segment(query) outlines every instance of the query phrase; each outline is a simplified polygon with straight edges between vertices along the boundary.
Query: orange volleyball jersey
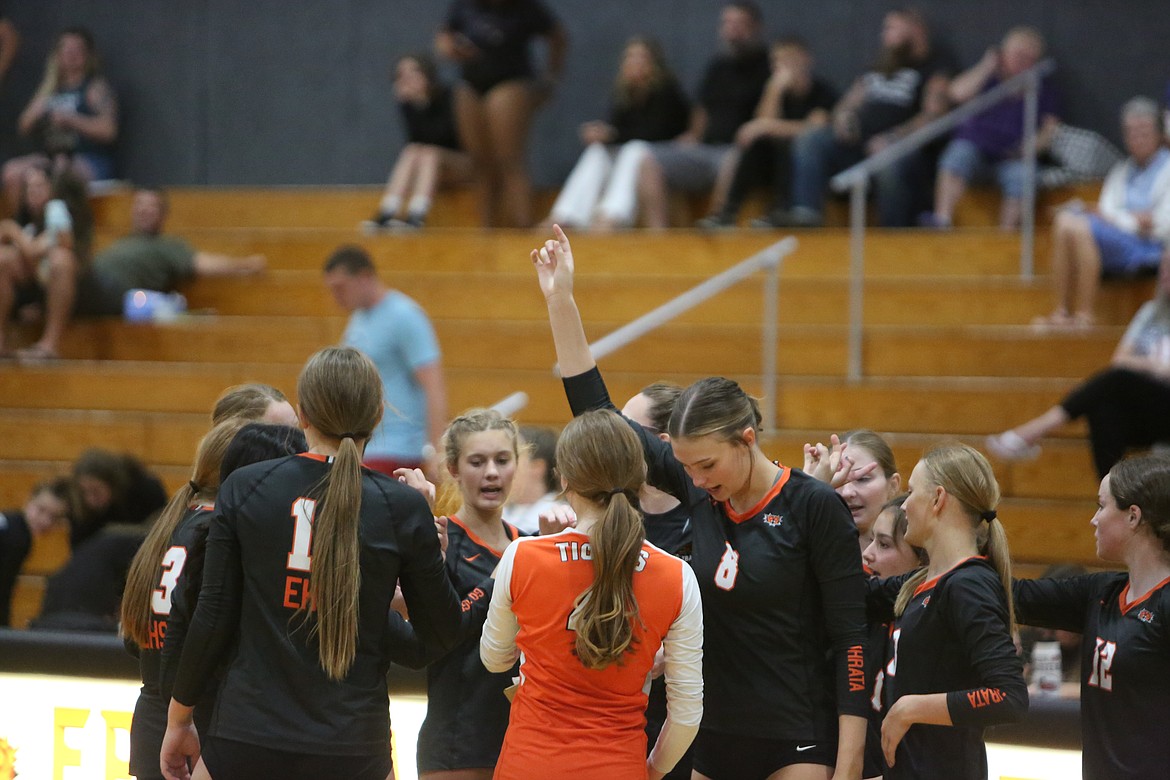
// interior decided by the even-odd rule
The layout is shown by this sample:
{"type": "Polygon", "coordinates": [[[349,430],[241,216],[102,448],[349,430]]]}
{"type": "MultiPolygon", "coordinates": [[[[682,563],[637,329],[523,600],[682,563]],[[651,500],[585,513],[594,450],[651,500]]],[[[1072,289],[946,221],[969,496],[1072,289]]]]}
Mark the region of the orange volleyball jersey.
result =
{"type": "Polygon", "coordinates": [[[570,778],[645,778],[646,738],[644,731],[648,676],[655,656],[682,606],[683,562],[645,542],[634,578],[634,591],[640,612],[632,648],[619,663],[600,670],[587,669],[574,654],[576,633],[568,626],[576,597],[592,584],[593,572],[588,536],[573,529],[551,536],[518,541],[511,573],[512,609],[519,623],[516,645],[521,654],[520,683],[513,705],[496,778],[529,778],[547,776],[570,778]]]}

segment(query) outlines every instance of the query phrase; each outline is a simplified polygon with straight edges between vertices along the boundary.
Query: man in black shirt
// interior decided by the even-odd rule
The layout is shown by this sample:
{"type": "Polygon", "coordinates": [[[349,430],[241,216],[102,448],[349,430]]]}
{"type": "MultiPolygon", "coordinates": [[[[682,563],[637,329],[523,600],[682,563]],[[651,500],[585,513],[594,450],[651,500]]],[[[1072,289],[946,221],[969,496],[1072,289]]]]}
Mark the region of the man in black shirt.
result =
{"type": "MultiPolygon", "coordinates": [[[[831,126],[812,131],[798,138],[793,149],[793,174],[792,209],[786,222],[800,226],[817,226],[823,223],[823,199],[830,176],[874,154],[945,112],[948,76],[931,48],[925,20],[918,12],[903,9],[888,12],[883,22],[881,55],[874,68],[857,79],[833,110],[831,126]]],[[[912,153],[875,174],[880,223],[884,226],[909,226],[916,216],[915,193],[910,180],[922,164],[919,157],[912,153]]]]}
{"type": "Polygon", "coordinates": [[[768,53],[761,40],[762,16],[759,6],[749,0],[726,4],[721,12],[719,36],[724,49],[708,65],[700,86],[688,129],[674,140],[652,145],[653,154],[644,160],[639,172],[638,194],[647,227],[663,228],[668,226],[667,194],[672,189],[695,193],[711,190],[724,157],[732,147],[737,130],[753,116],[770,73],[768,53]]]}

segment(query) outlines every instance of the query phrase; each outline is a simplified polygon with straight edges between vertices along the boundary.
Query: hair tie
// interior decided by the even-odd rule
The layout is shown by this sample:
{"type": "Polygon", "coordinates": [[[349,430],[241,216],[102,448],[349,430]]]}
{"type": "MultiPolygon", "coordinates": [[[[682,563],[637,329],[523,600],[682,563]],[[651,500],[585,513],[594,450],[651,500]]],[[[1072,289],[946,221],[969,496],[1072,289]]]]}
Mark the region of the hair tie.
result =
{"type": "Polygon", "coordinates": [[[200,491],[200,486],[194,481],[192,480],[188,482],[188,485],[194,494],[198,494],[200,491]]]}
{"type": "Polygon", "coordinates": [[[981,520],[989,523],[997,518],[997,511],[993,509],[982,512],[980,515],[981,520]]]}
{"type": "Polygon", "coordinates": [[[622,494],[626,492],[624,488],[615,488],[608,491],[608,494],[611,498],[617,495],[622,494]]]}
{"type": "Polygon", "coordinates": [[[339,439],[347,439],[345,438],[356,439],[360,438],[359,434],[351,432],[346,432],[339,435],[339,439]]]}

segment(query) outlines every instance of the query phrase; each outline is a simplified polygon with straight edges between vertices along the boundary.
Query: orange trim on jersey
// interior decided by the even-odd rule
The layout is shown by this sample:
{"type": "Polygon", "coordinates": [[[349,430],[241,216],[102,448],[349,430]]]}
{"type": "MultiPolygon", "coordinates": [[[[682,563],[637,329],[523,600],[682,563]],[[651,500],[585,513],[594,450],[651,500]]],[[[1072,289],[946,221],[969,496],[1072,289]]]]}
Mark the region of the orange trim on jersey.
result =
{"type": "Polygon", "coordinates": [[[302,453],[298,453],[298,457],[303,457],[321,462],[329,462],[329,456],[316,453],[308,452],[307,451],[302,453]]]}
{"type": "Polygon", "coordinates": [[[1125,614],[1134,607],[1149,599],[1155,592],[1170,583],[1170,576],[1156,585],[1143,595],[1134,601],[1127,604],[1126,600],[1130,587],[1129,581],[1119,596],[1119,606],[1122,614],[1125,614]]]}
{"type": "Polygon", "coordinates": [[[761,513],[770,502],[778,496],[791,475],[791,468],[780,466],[781,470],[775,482],[762,499],[753,507],[743,513],[736,513],[731,505],[730,501],[723,502],[727,516],[733,522],[739,524],[761,513]]]}
{"type": "Polygon", "coordinates": [[[912,595],[912,598],[917,596],[926,591],[933,589],[941,578],[969,561],[976,560],[987,560],[987,556],[981,556],[977,555],[966,558],[958,562],[949,569],[938,575],[924,582],[917,587],[912,595]]]}
{"type": "MultiPolygon", "coordinates": [[[[453,513],[448,519],[463,529],[469,538],[478,545],[489,550],[498,558],[502,557],[503,551],[496,548],[485,541],[471,530],[461,521],[453,513]]],[[[515,541],[517,530],[507,523],[503,523],[506,533],[509,533],[510,539],[515,541]]]]}
{"type": "Polygon", "coordinates": [[[216,508],[214,504],[201,504],[190,507],[190,511],[212,511],[216,508]]]}

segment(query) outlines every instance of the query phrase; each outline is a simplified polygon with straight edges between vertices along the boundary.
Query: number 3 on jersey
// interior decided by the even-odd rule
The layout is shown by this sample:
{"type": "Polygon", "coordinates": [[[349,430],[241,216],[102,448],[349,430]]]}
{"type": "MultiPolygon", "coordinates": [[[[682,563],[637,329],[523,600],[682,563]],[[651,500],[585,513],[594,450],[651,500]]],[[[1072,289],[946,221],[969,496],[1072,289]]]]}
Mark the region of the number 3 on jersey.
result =
{"type": "Polygon", "coordinates": [[[162,560],[159,587],[152,592],[151,601],[152,610],[156,615],[168,616],[171,610],[171,603],[172,593],[185,564],[187,552],[185,547],[179,546],[173,546],[167,550],[162,560]]]}
{"type": "Polygon", "coordinates": [[[291,550],[288,555],[287,569],[306,572],[311,571],[311,541],[316,500],[302,497],[297,499],[293,504],[291,513],[295,523],[291,550]]]}
{"type": "Polygon", "coordinates": [[[726,547],[714,576],[714,582],[718,588],[728,591],[733,590],[738,574],[738,563],[739,555],[731,546],[729,542],[725,542],[726,547]]]}

